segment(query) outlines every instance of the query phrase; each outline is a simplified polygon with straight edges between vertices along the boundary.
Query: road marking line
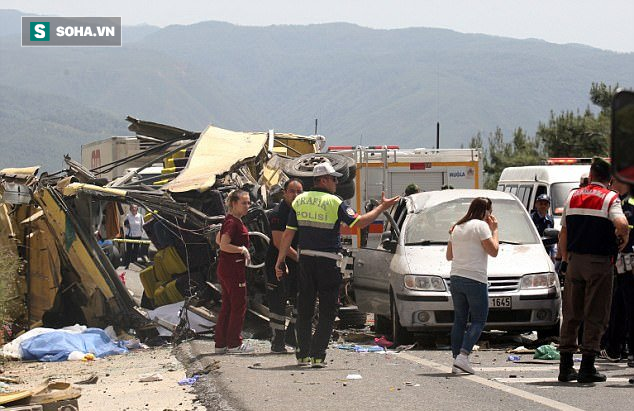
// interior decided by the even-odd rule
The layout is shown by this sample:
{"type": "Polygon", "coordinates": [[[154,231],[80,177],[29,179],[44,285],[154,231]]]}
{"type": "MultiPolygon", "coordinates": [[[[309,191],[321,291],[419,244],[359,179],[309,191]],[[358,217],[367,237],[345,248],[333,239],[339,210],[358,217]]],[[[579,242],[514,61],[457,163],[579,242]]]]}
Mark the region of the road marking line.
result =
{"type": "MultiPolygon", "coordinates": [[[[524,365],[521,363],[517,363],[517,365],[510,365],[510,364],[498,367],[480,367],[476,364],[472,363],[473,368],[478,371],[490,372],[503,371],[546,371],[559,370],[559,364],[547,364],[540,366],[532,366],[524,365]]],[[[626,368],[628,364],[622,363],[620,364],[610,364],[606,366],[605,364],[595,364],[598,370],[605,371],[613,370],[617,368],[626,368]]]]}
{"type": "MultiPolygon", "coordinates": [[[[545,382],[549,382],[558,383],[557,378],[527,378],[518,376],[517,378],[491,378],[493,380],[504,383],[530,383],[545,382]]],[[[627,378],[623,378],[609,377],[607,382],[618,382],[626,383],[630,380],[627,378]]]]}
{"type": "MultiPolygon", "coordinates": [[[[489,380],[485,378],[474,375],[461,375],[460,377],[503,392],[520,397],[558,410],[567,411],[582,411],[580,409],[558,401],[538,395],[516,388],[505,385],[500,382],[489,380]]],[[[445,373],[451,373],[451,368],[426,359],[420,358],[408,353],[400,352],[399,356],[408,360],[439,371],[445,373]]]]}
{"type": "Polygon", "coordinates": [[[476,366],[472,363],[473,368],[477,371],[489,372],[504,371],[506,372],[511,371],[546,371],[552,373],[553,370],[558,370],[558,365],[554,366],[540,366],[536,367],[514,366],[490,367],[480,367],[476,366]]]}

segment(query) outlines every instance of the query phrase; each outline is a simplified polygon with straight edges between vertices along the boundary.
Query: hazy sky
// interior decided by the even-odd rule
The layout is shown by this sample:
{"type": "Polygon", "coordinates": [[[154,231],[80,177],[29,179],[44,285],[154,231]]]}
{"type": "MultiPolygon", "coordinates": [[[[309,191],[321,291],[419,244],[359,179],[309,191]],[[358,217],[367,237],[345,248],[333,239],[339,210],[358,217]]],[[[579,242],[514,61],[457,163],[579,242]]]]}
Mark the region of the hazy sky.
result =
{"type": "Polygon", "coordinates": [[[555,43],[579,43],[599,48],[623,52],[634,52],[634,0],[399,0],[250,0],[74,0],[0,0],[0,9],[14,9],[39,14],[53,14],[63,16],[122,16],[124,26],[145,23],[154,25],[187,24],[209,20],[224,21],[240,25],[303,24],[331,22],[348,22],[374,28],[426,27],[445,28],[465,33],[481,33],[521,39],[536,38],[555,43]]]}

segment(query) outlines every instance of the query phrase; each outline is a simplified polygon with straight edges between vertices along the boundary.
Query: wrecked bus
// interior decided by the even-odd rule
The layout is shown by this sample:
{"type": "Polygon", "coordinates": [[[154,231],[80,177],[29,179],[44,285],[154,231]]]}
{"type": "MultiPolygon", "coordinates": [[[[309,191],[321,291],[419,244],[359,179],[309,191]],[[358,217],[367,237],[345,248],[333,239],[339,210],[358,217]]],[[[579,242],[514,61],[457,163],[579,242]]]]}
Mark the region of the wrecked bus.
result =
{"type": "Polygon", "coordinates": [[[255,205],[244,220],[251,232],[263,234],[254,239],[254,266],[248,270],[249,308],[259,315],[267,315],[263,266],[268,228],[265,210],[279,200],[279,189],[296,163],[316,154],[323,139],[272,132],[240,133],[209,126],[204,132],[193,132],[129,117],[129,129],[137,134],[136,138],[152,143],[144,150],[122,159],[90,169],[66,156],[67,169],[54,174],[42,173],[38,176],[38,168],[0,170],[3,187],[23,186],[30,196],[29,201],[5,203],[7,220],[14,230],[10,236],[16,252],[25,263],[22,274],[26,280],[28,319],[26,328],[39,325],[57,327],[77,322],[96,327],[115,325],[122,329],[151,330],[154,326],[132,298],[118,276],[114,260],[100,247],[97,235],[112,239],[120,238],[122,205],[135,204],[147,211],[149,219],[145,228],[155,248],[154,262],[142,267],[142,280],[145,290],[141,306],[151,308],[195,296],[203,303],[219,299],[215,278],[216,243],[212,241],[224,218],[224,198],[229,190],[238,187],[249,191],[255,205]],[[187,164],[179,171],[161,176],[168,180],[160,187],[138,179],[139,171],[187,150],[187,164]],[[119,165],[127,168],[127,161],[135,161],[138,166],[113,181],[102,177],[119,165]]]}

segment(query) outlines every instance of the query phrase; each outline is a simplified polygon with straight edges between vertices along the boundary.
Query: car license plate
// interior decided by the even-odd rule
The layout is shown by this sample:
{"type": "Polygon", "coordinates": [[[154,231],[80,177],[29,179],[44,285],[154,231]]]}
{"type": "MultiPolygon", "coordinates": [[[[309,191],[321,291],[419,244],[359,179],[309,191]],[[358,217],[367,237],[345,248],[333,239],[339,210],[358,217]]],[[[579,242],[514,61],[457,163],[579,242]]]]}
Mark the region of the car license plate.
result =
{"type": "Polygon", "coordinates": [[[512,299],[509,295],[509,297],[489,297],[489,308],[492,309],[511,309],[512,307],[512,299]]]}

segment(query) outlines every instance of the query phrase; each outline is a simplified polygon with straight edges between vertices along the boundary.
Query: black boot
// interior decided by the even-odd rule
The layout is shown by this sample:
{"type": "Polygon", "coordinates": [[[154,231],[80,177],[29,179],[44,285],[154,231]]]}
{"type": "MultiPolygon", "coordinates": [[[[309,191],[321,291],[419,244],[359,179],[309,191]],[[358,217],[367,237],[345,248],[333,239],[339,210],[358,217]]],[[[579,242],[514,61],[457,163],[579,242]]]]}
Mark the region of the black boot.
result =
{"type": "Polygon", "coordinates": [[[574,368],[573,357],[573,352],[560,352],[560,369],[558,379],[561,382],[568,382],[572,381],[577,380],[578,376],[577,372],[574,368]]]}
{"type": "Polygon", "coordinates": [[[288,352],[285,346],[285,332],[282,330],[276,330],[275,329],[273,338],[271,344],[271,352],[274,353],[284,353],[288,352]]]}
{"type": "Polygon", "coordinates": [[[595,354],[583,354],[580,369],[577,380],[580,383],[584,383],[605,382],[607,378],[606,375],[598,373],[598,372],[594,366],[595,358],[595,354]]]}

